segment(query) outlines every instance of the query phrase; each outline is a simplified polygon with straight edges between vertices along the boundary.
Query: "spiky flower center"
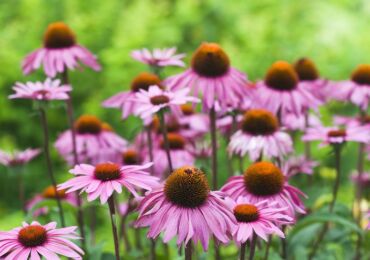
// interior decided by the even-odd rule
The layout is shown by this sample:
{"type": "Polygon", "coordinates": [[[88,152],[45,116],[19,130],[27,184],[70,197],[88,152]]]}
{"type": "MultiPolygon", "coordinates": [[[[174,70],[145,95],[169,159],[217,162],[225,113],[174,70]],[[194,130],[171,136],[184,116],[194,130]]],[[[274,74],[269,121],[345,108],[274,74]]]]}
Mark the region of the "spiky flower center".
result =
{"type": "Polygon", "coordinates": [[[150,98],[150,102],[154,105],[161,105],[169,103],[170,100],[168,96],[166,95],[156,95],[158,96],[154,96],[150,98]]]}
{"type": "Polygon", "coordinates": [[[300,80],[305,81],[311,81],[315,80],[319,78],[319,74],[317,69],[314,63],[311,59],[307,58],[301,58],[294,63],[294,68],[297,73],[300,80]]]}
{"type": "Polygon", "coordinates": [[[83,115],[79,117],[75,123],[75,127],[76,131],[80,134],[99,134],[102,130],[102,122],[96,116],[90,115],[83,115]]]}
{"type": "Polygon", "coordinates": [[[72,46],[75,45],[76,41],[75,35],[74,33],[65,23],[61,22],[57,22],[49,24],[44,35],[44,46],[47,48],[56,49],[63,48],[67,48],[72,46]]]}
{"type": "Polygon", "coordinates": [[[66,196],[65,190],[56,190],[54,186],[48,186],[42,193],[42,197],[49,199],[54,199],[58,197],[59,198],[65,198],[66,196]]]}
{"type": "Polygon", "coordinates": [[[257,220],[258,220],[259,216],[258,208],[255,206],[251,204],[239,204],[234,208],[233,212],[238,222],[246,222],[244,223],[253,222],[257,220]]]}
{"type": "MultiPolygon", "coordinates": [[[[173,150],[179,150],[184,149],[185,143],[186,143],[185,138],[180,135],[176,133],[168,133],[167,136],[168,141],[170,149],[173,150]]],[[[160,145],[162,149],[165,149],[165,143],[162,139],[160,145]]]]}
{"type": "Polygon", "coordinates": [[[346,130],[342,129],[338,129],[340,130],[331,130],[328,132],[328,136],[331,137],[345,137],[346,135],[346,130]]]}
{"type": "Polygon", "coordinates": [[[131,89],[133,92],[137,92],[140,90],[148,90],[150,86],[156,85],[160,87],[161,86],[161,82],[160,78],[156,75],[151,73],[146,72],[142,72],[133,79],[131,83],[131,89]]]}
{"type": "Polygon", "coordinates": [[[295,89],[298,82],[298,76],[294,69],[292,65],[284,61],[276,61],[269,69],[265,77],[265,82],[267,86],[273,89],[281,91],[287,91],[295,89]]]}
{"type": "Polygon", "coordinates": [[[263,161],[252,164],[245,172],[244,175],[244,183],[247,191],[257,196],[269,196],[277,194],[281,192],[283,188],[284,182],[284,177],[280,169],[273,164],[274,163],[268,162],[263,161]]]}
{"type": "Polygon", "coordinates": [[[193,55],[191,62],[192,69],[200,75],[206,77],[219,77],[224,75],[228,72],[230,65],[230,61],[228,55],[224,51],[218,44],[214,43],[204,43],[200,45],[193,55]]]}
{"type": "Polygon", "coordinates": [[[184,104],[180,106],[181,110],[183,114],[189,116],[189,115],[193,115],[195,112],[193,106],[194,105],[188,104],[184,104]]]}
{"type": "Polygon", "coordinates": [[[368,64],[361,64],[353,71],[351,76],[351,80],[358,84],[363,85],[370,85],[370,65],[368,64]]]}
{"type": "Polygon", "coordinates": [[[278,122],[277,118],[270,112],[266,110],[260,109],[254,109],[247,111],[244,115],[242,122],[242,130],[252,135],[268,135],[272,134],[276,131],[277,131],[279,123],[278,122]]]}
{"type": "Polygon", "coordinates": [[[177,169],[168,177],[165,183],[164,190],[165,195],[168,200],[173,203],[181,207],[190,208],[194,208],[198,207],[202,205],[207,201],[208,195],[210,191],[209,185],[205,175],[200,169],[190,166],[186,166],[177,169]]]}
{"type": "Polygon", "coordinates": [[[113,163],[102,163],[96,165],[94,174],[96,179],[103,181],[109,181],[119,179],[121,175],[120,168],[121,167],[117,164],[113,163]]]}
{"type": "Polygon", "coordinates": [[[129,149],[122,154],[122,157],[124,164],[129,165],[134,165],[139,164],[140,161],[138,153],[135,151],[137,150],[129,149]]]}
{"type": "Polygon", "coordinates": [[[46,242],[47,238],[47,233],[45,228],[41,226],[35,225],[31,225],[21,229],[18,234],[18,241],[25,247],[35,247],[43,245],[46,242]]]}

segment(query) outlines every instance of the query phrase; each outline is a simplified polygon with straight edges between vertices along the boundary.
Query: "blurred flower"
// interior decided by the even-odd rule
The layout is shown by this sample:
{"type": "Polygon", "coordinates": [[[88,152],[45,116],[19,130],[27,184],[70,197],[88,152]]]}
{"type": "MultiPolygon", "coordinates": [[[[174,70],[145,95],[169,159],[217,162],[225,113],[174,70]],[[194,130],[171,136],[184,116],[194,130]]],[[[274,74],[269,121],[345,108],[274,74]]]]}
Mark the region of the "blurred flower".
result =
{"type": "Polygon", "coordinates": [[[17,82],[13,88],[15,94],[9,96],[10,99],[22,99],[43,100],[66,100],[70,97],[68,93],[73,89],[68,85],[60,85],[60,79],[52,80],[48,78],[43,82],[28,82],[24,84],[19,82],[17,82]]]}
{"type": "MultiPolygon", "coordinates": [[[[172,165],[174,169],[184,166],[189,165],[193,165],[195,161],[195,158],[186,148],[187,143],[184,137],[176,133],[168,133],[167,137],[169,142],[170,154],[172,161],[172,165]]],[[[168,162],[164,142],[162,137],[159,143],[153,147],[153,160],[154,174],[159,177],[166,176],[165,172],[169,171],[169,166],[168,162]]],[[[146,154],[144,161],[148,162],[150,160],[148,154],[146,154]]]]}
{"type": "Polygon", "coordinates": [[[286,212],[289,216],[294,217],[296,212],[301,213],[305,213],[304,206],[299,196],[306,196],[301,191],[287,183],[281,170],[272,163],[263,161],[255,163],[248,167],[243,176],[237,176],[231,177],[221,189],[221,191],[229,195],[232,199],[236,200],[238,197],[243,196],[252,204],[267,200],[270,203],[276,203],[277,207],[287,208],[286,212]]]}
{"type": "Polygon", "coordinates": [[[226,243],[229,241],[229,236],[235,225],[235,219],[230,210],[222,199],[219,192],[210,191],[207,179],[202,171],[194,167],[186,166],[176,170],[169,176],[164,185],[148,194],[139,204],[139,216],[135,225],[138,227],[149,227],[148,238],[156,238],[163,231],[163,242],[167,244],[173,237],[177,235],[177,246],[186,245],[191,239],[196,244],[200,241],[205,251],[208,249],[209,239],[214,236],[219,242],[226,243]]]}
{"type": "Polygon", "coordinates": [[[180,131],[181,135],[190,140],[192,140],[203,137],[207,133],[209,132],[209,119],[208,115],[201,113],[196,113],[193,104],[185,104],[180,106],[181,114],[176,117],[180,126],[179,133],[180,131]]]}
{"type": "MultiPolygon", "coordinates": [[[[77,119],[74,126],[76,131],[76,149],[80,162],[87,162],[96,163],[104,161],[118,153],[120,153],[126,146],[128,142],[116,134],[109,125],[103,122],[95,116],[91,115],[83,115],[77,119]]],[[[55,147],[65,160],[71,164],[73,164],[73,148],[71,131],[67,130],[60,135],[55,143],[55,147]]]]}
{"type": "MultiPolygon", "coordinates": [[[[45,188],[42,193],[38,194],[29,201],[26,206],[27,211],[28,211],[32,209],[39,203],[45,200],[56,200],[57,196],[62,201],[66,202],[71,205],[73,206],[77,206],[78,204],[77,198],[75,193],[65,193],[65,190],[60,190],[56,191],[53,186],[48,186],[50,187],[45,188]]],[[[40,208],[44,210],[38,212],[41,214],[44,213],[48,211],[48,207],[44,207],[40,208]]],[[[35,214],[35,209],[33,216],[37,218],[38,214],[35,214]]]]}
{"type": "Polygon", "coordinates": [[[201,141],[191,142],[189,146],[187,149],[195,158],[199,159],[210,158],[211,156],[212,150],[210,141],[202,140],[201,141]]]}
{"type": "Polygon", "coordinates": [[[226,135],[231,133],[232,131],[233,130],[237,130],[240,124],[243,119],[243,115],[241,114],[234,115],[235,119],[233,119],[233,116],[228,114],[224,116],[218,118],[216,124],[217,128],[222,134],[226,135]],[[234,127],[237,129],[234,129],[232,128],[234,127]],[[232,121],[235,120],[234,122],[232,121]]]}
{"type": "Polygon", "coordinates": [[[75,175],[75,177],[58,186],[58,190],[66,189],[66,193],[68,193],[79,190],[82,192],[86,192],[88,196],[88,201],[96,200],[99,197],[102,204],[106,203],[108,199],[113,193],[115,191],[121,194],[123,185],[126,189],[136,197],[139,196],[135,189],[138,188],[146,190],[150,190],[154,187],[158,185],[158,179],[153,176],[149,176],[149,174],[143,170],[147,169],[152,166],[152,163],[141,165],[118,166],[118,164],[106,162],[108,163],[101,163],[94,166],[87,164],[76,165],[70,172],[75,175]]]}
{"type": "Polygon", "coordinates": [[[349,141],[364,143],[370,143],[370,136],[369,134],[370,130],[370,126],[356,126],[348,125],[347,129],[343,129],[336,127],[328,127],[320,126],[316,127],[308,128],[302,138],[303,141],[316,141],[314,140],[322,141],[321,145],[336,144],[340,144],[349,141]]]}
{"type": "MultiPolygon", "coordinates": [[[[282,116],[281,121],[282,127],[286,128],[286,129],[291,131],[298,130],[304,130],[306,127],[306,115],[304,114],[299,114],[299,115],[292,113],[287,113],[282,116]]],[[[312,127],[321,126],[322,124],[319,117],[315,114],[309,113],[308,116],[308,121],[307,125],[308,127],[312,127]]]]}
{"type": "Polygon", "coordinates": [[[127,201],[119,204],[118,210],[120,215],[124,217],[131,213],[131,212],[135,211],[138,206],[140,202],[143,198],[141,197],[132,197],[127,201]]]}
{"type": "Polygon", "coordinates": [[[342,125],[347,126],[349,125],[354,126],[358,126],[365,125],[370,126],[370,115],[364,115],[366,116],[356,117],[338,116],[334,116],[333,119],[334,124],[337,125],[342,125]]]}
{"type": "Polygon", "coordinates": [[[156,85],[162,87],[161,79],[157,75],[150,73],[144,72],[139,74],[133,79],[131,83],[131,87],[130,91],[119,92],[119,93],[109,98],[102,103],[103,107],[114,108],[120,108],[122,112],[122,118],[124,119],[133,114],[137,106],[141,106],[134,100],[136,92],[140,90],[148,90],[150,86],[156,85]]]}
{"type": "Polygon", "coordinates": [[[77,246],[69,240],[72,239],[80,239],[75,231],[78,228],[73,226],[59,229],[56,228],[57,222],[51,222],[45,225],[42,225],[35,221],[30,224],[23,222],[22,227],[18,227],[6,232],[0,232],[0,256],[7,260],[16,259],[40,259],[40,257],[44,257],[46,259],[59,259],[58,255],[64,256],[69,258],[78,259],[82,259],[81,255],[85,253],[77,246]]]}
{"type": "Polygon", "coordinates": [[[238,108],[243,102],[244,97],[249,95],[252,90],[247,84],[247,79],[246,75],[230,66],[230,61],[228,56],[218,44],[214,43],[202,43],[192,56],[191,67],[182,73],[171,77],[165,80],[165,84],[172,90],[177,90],[183,88],[190,88],[194,94],[202,96],[202,103],[203,109],[207,112],[213,107],[214,107],[217,100],[222,111],[226,110],[228,106],[238,108]]]}
{"type": "Polygon", "coordinates": [[[264,80],[256,83],[256,98],[259,100],[260,106],[269,110],[276,114],[280,113],[282,119],[286,113],[293,113],[297,115],[301,114],[310,108],[316,108],[322,102],[311,93],[311,89],[307,85],[300,82],[297,74],[292,65],[284,61],[274,62],[267,72],[264,80]]]}
{"type": "Polygon", "coordinates": [[[331,92],[332,98],[343,101],[349,101],[355,104],[365,111],[367,110],[370,98],[370,64],[361,64],[353,71],[350,80],[346,81],[339,82],[335,84],[336,91],[331,92]]]}
{"type": "Polygon", "coordinates": [[[284,212],[286,212],[287,208],[279,207],[278,203],[265,200],[255,203],[251,203],[244,197],[240,197],[235,201],[226,197],[226,201],[231,210],[232,210],[237,221],[237,228],[232,233],[234,241],[239,245],[243,244],[248,240],[252,240],[254,234],[266,241],[268,240],[268,235],[275,234],[282,238],[286,238],[284,234],[280,229],[279,226],[290,223],[294,220],[284,212]]]}
{"type": "Polygon", "coordinates": [[[174,48],[160,49],[156,48],[151,52],[147,49],[145,48],[141,50],[136,50],[132,51],[131,56],[134,59],[150,66],[157,67],[175,66],[184,67],[185,65],[183,61],[182,60],[185,56],[185,54],[176,54],[175,56],[176,50],[175,46],[174,48]]]}
{"type": "Polygon", "coordinates": [[[101,69],[100,65],[96,62],[96,57],[85,48],[78,44],[77,45],[75,34],[67,25],[61,22],[50,23],[44,35],[44,46],[29,54],[22,62],[22,70],[25,75],[29,74],[43,65],[45,74],[49,77],[55,77],[59,73],[63,73],[67,68],[72,70],[76,68],[80,68],[79,62],[97,71],[101,69]]]}
{"type": "Polygon", "coordinates": [[[179,106],[187,103],[188,102],[192,102],[196,103],[200,101],[198,98],[187,96],[190,90],[186,88],[176,91],[169,91],[160,89],[158,86],[150,86],[147,91],[142,89],[137,92],[133,100],[139,104],[135,107],[134,114],[139,116],[143,119],[147,118],[163,109],[168,108],[172,109],[174,113],[181,113],[179,106]]]}
{"type": "Polygon", "coordinates": [[[319,165],[319,163],[311,160],[306,159],[304,156],[293,156],[295,157],[290,157],[285,161],[283,162],[282,171],[284,175],[288,178],[298,174],[305,174],[312,175],[314,171],[314,168],[319,165]]]}
{"type": "Polygon", "coordinates": [[[8,167],[10,166],[14,166],[23,165],[27,163],[34,158],[40,153],[40,149],[33,149],[29,148],[23,151],[16,151],[12,153],[8,153],[0,150],[0,164],[1,164],[8,167]]]}
{"type": "Polygon", "coordinates": [[[362,187],[363,191],[366,188],[370,187],[370,173],[363,172],[360,176],[358,173],[359,172],[353,172],[350,177],[353,182],[357,185],[361,187],[362,187]]]}
{"type": "Polygon", "coordinates": [[[279,124],[277,119],[273,114],[266,110],[260,109],[251,109],[246,112],[241,123],[241,129],[231,136],[230,142],[228,147],[229,153],[236,154],[243,156],[248,152],[250,159],[254,161],[263,156],[267,158],[280,157],[292,151],[292,141],[289,135],[279,130],[279,124]]]}

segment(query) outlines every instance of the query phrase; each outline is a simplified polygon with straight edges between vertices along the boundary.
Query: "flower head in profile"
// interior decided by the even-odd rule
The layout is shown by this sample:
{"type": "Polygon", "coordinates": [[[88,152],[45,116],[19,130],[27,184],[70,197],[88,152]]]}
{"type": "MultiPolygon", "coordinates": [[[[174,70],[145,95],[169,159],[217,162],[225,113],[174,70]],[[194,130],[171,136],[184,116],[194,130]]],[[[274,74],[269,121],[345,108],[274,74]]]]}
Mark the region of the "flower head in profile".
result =
{"type": "Polygon", "coordinates": [[[158,178],[149,175],[145,170],[152,166],[152,162],[144,165],[138,165],[120,166],[114,163],[107,162],[98,164],[95,166],[84,164],[77,165],[69,172],[75,175],[75,177],[58,186],[58,190],[65,189],[67,194],[68,193],[80,190],[87,193],[89,202],[99,197],[102,204],[106,203],[108,199],[114,192],[121,193],[123,186],[137,198],[139,195],[136,190],[142,189],[151,191],[150,190],[158,185],[158,178]]]}
{"type": "MultiPolygon", "coordinates": [[[[103,122],[97,117],[93,115],[81,115],[75,122],[74,126],[76,133],[76,149],[80,162],[87,162],[98,163],[104,161],[106,161],[107,157],[114,156],[121,153],[123,149],[127,146],[127,141],[114,132],[112,128],[108,124],[103,122]]],[[[63,158],[72,165],[73,163],[73,147],[71,131],[67,130],[60,135],[54,145],[63,158]]]]}
{"type": "Polygon", "coordinates": [[[142,63],[146,64],[150,66],[156,67],[177,66],[182,67],[186,66],[182,60],[185,56],[185,54],[176,54],[176,49],[177,48],[173,47],[172,48],[162,49],[155,48],[152,52],[145,48],[140,50],[136,50],[132,51],[131,56],[134,59],[142,63]]]}
{"type": "Polygon", "coordinates": [[[77,43],[75,34],[64,22],[56,22],[49,24],[44,35],[43,47],[38,49],[26,56],[22,63],[22,70],[25,75],[29,74],[42,66],[46,75],[53,78],[59,73],[63,73],[68,69],[73,70],[81,67],[79,63],[81,63],[97,71],[102,67],[97,63],[96,58],[90,51],[77,43]]]}
{"type": "Polygon", "coordinates": [[[26,164],[38,155],[40,154],[40,149],[33,149],[29,148],[23,151],[16,151],[12,153],[8,153],[0,150],[0,164],[1,164],[8,167],[11,166],[17,166],[26,164]]]}
{"type": "Polygon", "coordinates": [[[257,162],[248,167],[242,176],[237,176],[231,177],[221,189],[221,191],[225,193],[235,200],[240,196],[244,197],[252,204],[267,200],[270,203],[277,203],[277,207],[287,208],[286,212],[290,217],[295,217],[295,213],[305,213],[304,206],[299,196],[305,196],[300,190],[288,184],[281,170],[271,162],[263,161],[261,162],[257,162]]]}
{"type": "Polygon", "coordinates": [[[301,140],[308,141],[321,141],[321,145],[326,145],[341,144],[345,142],[350,142],[348,141],[363,143],[370,143],[370,126],[358,126],[348,125],[348,128],[330,127],[326,127],[322,126],[310,128],[307,129],[301,140]]]}
{"type": "Polygon", "coordinates": [[[163,186],[146,195],[139,205],[139,216],[136,222],[136,227],[149,227],[148,238],[156,238],[163,231],[163,240],[165,244],[177,235],[177,246],[185,245],[191,240],[196,244],[200,241],[204,249],[208,249],[209,240],[214,236],[220,243],[227,243],[229,240],[229,236],[235,227],[235,219],[231,211],[227,206],[222,198],[222,193],[210,191],[209,185],[205,174],[200,170],[194,167],[186,166],[175,170],[167,179],[163,186]]]}
{"type": "Polygon", "coordinates": [[[174,113],[181,114],[180,106],[189,102],[196,103],[200,101],[199,99],[194,97],[188,96],[190,90],[186,88],[174,91],[160,89],[158,86],[150,86],[148,90],[140,90],[136,94],[134,101],[140,105],[136,106],[134,113],[144,119],[166,108],[173,110],[174,113]]]}
{"type": "Polygon", "coordinates": [[[243,156],[248,152],[250,159],[254,161],[263,156],[267,158],[279,157],[283,156],[292,151],[292,142],[291,138],[287,133],[283,132],[279,129],[279,124],[277,118],[269,111],[261,109],[251,109],[246,112],[241,122],[241,129],[231,136],[230,142],[228,147],[229,153],[236,154],[243,156]]]}
{"type": "Polygon", "coordinates": [[[287,208],[280,207],[277,202],[262,201],[255,203],[251,203],[244,197],[240,197],[235,201],[229,198],[226,199],[227,203],[233,212],[237,222],[237,228],[232,233],[235,242],[239,245],[243,244],[248,240],[252,240],[254,234],[266,241],[268,240],[268,235],[275,234],[282,238],[285,238],[284,234],[279,227],[280,225],[289,224],[293,221],[293,218],[286,214],[287,208]]]}
{"type": "Polygon", "coordinates": [[[10,231],[4,231],[0,232],[0,257],[5,260],[20,259],[41,259],[42,257],[46,259],[60,259],[57,255],[68,257],[66,258],[82,259],[83,251],[69,239],[79,239],[79,238],[76,232],[77,227],[56,228],[56,222],[51,222],[45,225],[42,225],[35,221],[30,224],[23,222],[23,225],[10,231]]]}
{"type": "Polygon", "coordinates": [[[53,100],[65,100],[69,98],[69,92],[73,89],[68,85],[61,85],[59,79],[53,80],[48,78],[43,82],[31,82],[23,83],[17,82],[13,88],[16,93],[9,96],[10,99],[23,99],[42,100],[46,101],[53,100]]]}
{"type": "Polygon", "coordinates": [[[222,111],[226,111],[229,106],[236,108],[242,105],[245,96],[249,94],[252,90],[247,84],[247,79],[246,75],[231,66],[229,57],[226,53],[218,44],[205,42],[201,44],[197,50],[193,54],[191,62],[191,67],[182,73],[168,78],[165,82],[169,89],[176,90],[184,88],[189,88],[197,96],[202,96],[202,104],[203,108],[207,113],[218,102],[222,111]]]}
{"type": "Polygon", "coordinates": [[[315,108],[321,104],[321,101],[311,93],[311,89],[306,84],[302,84],[299,80],[298,74],[297,74],[292,65],[284,61],[276,61],[268,70],[264,80],[256,83],[256,89],[255,94],[260,103],[260,106],[269,110],[275,114],[280,113],[282,117],[287,113],[293,113],[297,115],[301,114],[310,108],[315,108]]]}
{"type": "Polygon", "coordinates": [[[289,178],[298,174],[305,174],[312,175],[314,171],[314,168],[318,166],[319,164],[318,162],[310,160],[305,158],[305,156],[292,156],[283,162],[282,169],[282,171],[287,178],[289,178]]]}

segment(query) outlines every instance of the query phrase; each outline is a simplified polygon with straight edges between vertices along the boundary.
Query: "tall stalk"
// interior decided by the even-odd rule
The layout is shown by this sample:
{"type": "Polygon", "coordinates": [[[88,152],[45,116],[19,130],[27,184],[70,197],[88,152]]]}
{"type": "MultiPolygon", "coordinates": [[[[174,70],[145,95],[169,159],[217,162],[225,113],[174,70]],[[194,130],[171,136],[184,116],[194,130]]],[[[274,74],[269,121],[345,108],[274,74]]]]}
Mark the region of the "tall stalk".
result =
{"type": "Polygon", "coordinates": [[[187,244],[185,248],[185,260],[190,260],[192,259],[193,249],[193,248],[192,244],[191,239],[187,244]]]}
{"type": "MultiPolygon", "coordinates": [[[[256,246],[257,238],[256,234],[254,234],[251,241],[250,249],[249,260],[253,260],[254,259],[255,251],[256,246]]],[[[284,258],[282,259],[286,259],[288,258],[284,258]]]]}
{"type": "Polygon", "coordinates": [[[217,190],[218,183],[217,178],[217,145],[216,126],[216,114],[215,109],[216,108],[212,107],[209,113],[210,123],[211,136],[212,152],[212,184],[213,190],[217,190]]]}
{"type": "Polygon", "coordinates": [[[116,216],[116,212],[114,199],[114,195],[113,195],[108,199],[108,203],[110,216],[111,221],[113,238],[114,242],[115,254],[116,260],[120,260],[119,249],[119,242],[117,229],[116,220],[115,222],[116,216]]]}
{"type": "Polygon", "coordinates": [[[245,260],[246,248],[246,242],[245,242],[241,244],[240,249],[240,254],[239,259],[241,260],[245,260]]]}
{"type": "Polygon", "coordinates": [[[168,139],[167,128],[165,124],[164,112],[163,111],[159,111],[158,115],[160,122],[160,126],[163,137],[167,158],[169,166],[169,174],[171,174],[173,170],[172,160],[171,159],[170,148],[168,139]]]}
{"type": "Polygon", "coordinates": [[[49,135],[47,119],[46,113],[44,108],[40,104],[39,109],[40,117],[41,121],[41,125],[43,130],[43,137],[44,141],[43,143],[44,153],[46,161],[47,167],[47,171],[53,187],[54,189],[57,204],[59,211],[59,215],[62,227],[65,227],[65,223],[64,214],[60,199],[57,192],[57,185],[55,177],[53,171],[51,159],[50,155],[49,142],[49,135]]]}

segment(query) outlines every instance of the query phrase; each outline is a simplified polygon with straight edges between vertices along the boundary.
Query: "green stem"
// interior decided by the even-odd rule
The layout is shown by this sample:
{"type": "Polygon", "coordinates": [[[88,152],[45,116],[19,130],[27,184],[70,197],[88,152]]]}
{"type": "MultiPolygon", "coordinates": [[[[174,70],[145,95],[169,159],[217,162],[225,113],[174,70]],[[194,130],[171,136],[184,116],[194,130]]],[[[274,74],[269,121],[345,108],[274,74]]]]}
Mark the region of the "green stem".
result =
{"type": "Polygon", "coordinates": [[[116,260],[120,260],[119,249],[119,242],[117,228],[115,220],[115,215],[116,213],[114,199],[114,195],[113,195],[108,199],[108,203],[110,216],[111,221],[112,229],[114,244],[116,260]]]}
{"type": "Polygon", "coordinates": [[[172,159],[171,161],[170,149],[167,132],[167,128],[165,124],[164,112],[163,111],[159,111],[158,114],[159,120],[160,118],[160,123],[161,131],[163,135],[163,139],[165,147],[167,158],[169,166],[169,170],[170,174],[173,172],[172,159]]]}

